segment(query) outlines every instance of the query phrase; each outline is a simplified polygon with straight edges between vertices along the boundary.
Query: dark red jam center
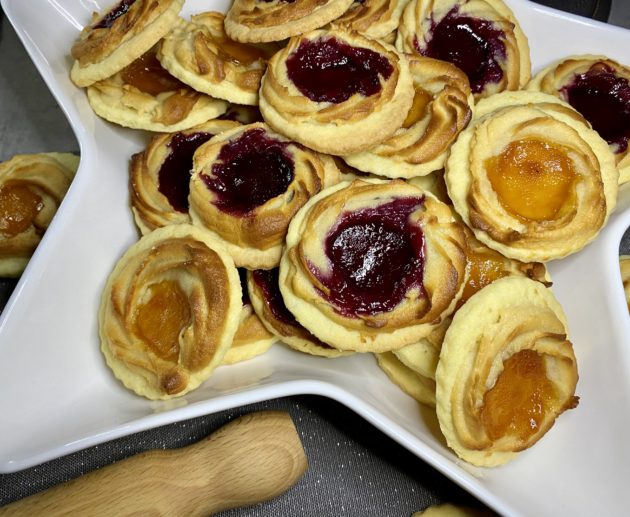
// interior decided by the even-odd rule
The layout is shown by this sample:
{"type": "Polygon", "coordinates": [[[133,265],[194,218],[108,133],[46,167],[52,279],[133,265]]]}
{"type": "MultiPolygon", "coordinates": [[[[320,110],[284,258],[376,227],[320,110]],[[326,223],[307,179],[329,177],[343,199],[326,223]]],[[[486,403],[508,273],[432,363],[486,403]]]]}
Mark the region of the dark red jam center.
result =
{"type": "Polygon", "coordinates": [[[594,129],[610,144],[616,146],[616,152],[620,153],[626,151],[630,137],[630,85],[625,78],[617,76],[612,68],[602,63],[593,65],[585,74],[576,75],[572,83],[564,87],[561,91],[567,101],[589,121],[594,129]]]}
{"type": "Polygon", "coordinates": [[[416,39],[416,49],[423,55],[452,63],[466,73],[469,79],[472,91],[476,93],[481,92],[486,84],[499,82],[503,76],[503,72],[498,62],[505,59],[506,55],[503,32],[495,27],[492,22],[458,14],[460,9],[456,6],[443,18],[438,23],[432,22],[430,39],[426,42],[426,48],[420,48],[416,39]]]}
{"type": "Polygon", "coordinates": [[[193,134],[175,133],[168,145],[171,151],[164,161],[158,173],[158,189],[168,200],[173,209],[186,214],[189,207],[188,200],[190,179],[192,167],[192,161],[194,153],[199,146],[209,140],[214,135],[202,132],[193,134]]]}
{"type": "Polygon", "coordinates": [[[136,0],[123,0],[117,5],[109,12],[96,24],[91,27],[94,29],[105,28],[109,28],[113,25],[114,21],[126,13],[135,1],[136,0]]]}
{"type": "Polygon", "coordinates": [[[373,208],[342,214],[338,223],[327,237],[325,243],[325,252],[330,262],[331,271],[327,276],[316,270],[311,271],[331,291],[327,297],[342,315],[349,317],[371,315],[391,310],[402,301],[409,289],[416,287],[422,288],[424,257],[424,235],[420,228],[410,223],[409,217],[425,201],[421,196],[397,199],[373,208]]]}
{"type": "Polygon", "coordinates": [[[344,102],[356,93],[367,96],[378,93],[381,89],[380,77],[386,80],[393,73],[393,67],[384,56],[369,49],[351,46],[333,37],[329,37],[313,41],[303,40],[295,52],[289,56],[286,63],[288,76],[301,93],[313,101],[339,103],[344,102]]]}
{"type": "Polygon", "coordinates": [[[250,299],[247,284],[247,269],[243,268],[238,268],[239,277],[241,285],[242,291],[242,304],[245,305],[250,304],[250,299]]]}
{"type": "Polygon", "coordinates": [[[237,215],[244,215],[273,198],[285,192],[294,178],[294,163],[287,151],[288,143],[276,140],[268,136],[263,128],[256,128],[244,132],[236,139],[223,146],[218,156],[218,162],[212,166],[212,176],[201,174],[202,179],[208,188],[216,194],[217,198],[214,202],[217,207],[225,212],[237,215]]]}
{"type": "Polygon", "coordinates": [[[253,278],[256,284],[261,290],[266,304],[276,319],[285,324],[292,325],[299,325],[294,316],[286,307],[279,288],[279,270],[277,267],[269,270],[257,270],[253,271],[253,278]]]}

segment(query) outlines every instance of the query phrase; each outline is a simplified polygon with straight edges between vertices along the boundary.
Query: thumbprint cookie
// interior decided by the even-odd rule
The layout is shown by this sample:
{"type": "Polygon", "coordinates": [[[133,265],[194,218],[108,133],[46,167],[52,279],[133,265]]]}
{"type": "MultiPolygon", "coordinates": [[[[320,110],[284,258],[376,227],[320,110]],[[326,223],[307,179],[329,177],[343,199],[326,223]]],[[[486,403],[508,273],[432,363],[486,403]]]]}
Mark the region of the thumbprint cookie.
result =
{"type": "Polygon", "coordinates": [[[400,50],[450,62],[465,72],[469,79],[472,91],[476,99],[482,98],[504,90],[517,90],[525,86],[531,75],[531,66],[528,41],[511,11],[502,0],[411,0],[405,9],[398,30],[396,45],[400,50]]]}
{"type": "Polygon", "coordinates": [[[439,424],[448,444],[461,459],[478,466],[490,467],[505,463],[522,451],[529,448],[545,435],[561,413],[578,405],[575,391],[578,378],[576,359],[568,335],[566,319],[561,307],[550,290],[540,283],[523,277],[509,277],[497,280],[471,297],[455,315],[445,336],[436,373],[436,407],[439,424]]]}
{"type": "Polygon", "coordinates": [[[620,174],[619,184],[630,180],[630,150],[628,143],[630,136],[630,68],[603,56],[584,55],[570,57],[549,66],[538,73],[527,86],[528,90],[539,91],[557,96],[575,108],[607,142],[615,155],[620,174]]]}
{"type": "Polygon", "coordinates": [[[77,86],[84,87],[116,74],[150,49],[179,22],[178,14],[184,4],[184,0],[121,0],[103,13],[95,13],[90,23],[82,31],[77,42],[72,46],[71,53],[75,61],[71,71],[71,79],[77,86]]]}
{"type": "Polygon", "coordinates": [[[199,386],[223,360],[233,341],[239,322],[242,309],[242,294],[238,272],[231,258],[224,250],[221,244],[202,230],[191,225],[182,224],[159,228],[143,237],[125,252],[110,275],[102,295],[99,317],[101,348],[107,363],[117,378],[128,388],[138,394],[151,399],[167,399],[183,395],[199,386]]]}
{"type": "Polygon", "coordinates": [[[339,349],[361,352],[385,352],[413,343],[426,336],[452,312],[464,286],[466,261],[463,227],[453,216],[450,208],[431,194],[401,180],[382,182],[356,180],[351,183],[343,182],[324,191],[312,199],[297,213],[290,226],[280,267],[279,286],[286,305],[300,323],[321,340],[339,349]]]}
{"type": "Polygon", "coordinates": [[[474,119],[452,147],[445,169],[445,180],[455,209],[480,241],[508,257],[523,261],[545,261],[561,258],[577,251],[594,239],[605,223],[616,203],[618,173],[614,156],[606,143],[575,110],[554,96],[537,92],[522,91],[501,93],[477,103],[474,119]]]}
{"type": "Polygon", "coordinates": [[[287,228],[294,214],[312,196],[327,186],[335,183],[340,179],[338,169],[325,166],[333,162],[321,159],[319,154],[303,147],[270,130],[264,123],[256,123],[226,131],[214,137],[196,151],[193,159],[194,167],[190,185],[189,210],[193,223],[203,227],[221,238],[238,266],[250,269],[267,269],[278,265],[287,228]]]}
{"type": "Polygon", "coordinates": [[[394,384],[398,386],[403,391],[421,403],[435,408],[436,401],[435,398],[435,380],[424,376],[406,366],[391,352],[384,352],[375,354],[376,359],[379,366],[394,384]]]}
{"type": "Polygon", "coordinates": [[[19,154],[0,164],[0,277],[17,277],[22,273],[63,199],[73,179],[79,163],[79,157],[68,153],[19,154]]]}
{"type": "Polygon", "coordinates": [[[344,155],[369,149],[389,138],[403,123],[412,104],[414,90],[407,58],[388,45],[355,33],[338,30],[319,30],[292,38],[286,46],[272,57],[263,78],[260,93],[260,110],[266,122],[277,131],[317,151],[335,155],[344,155]]]}

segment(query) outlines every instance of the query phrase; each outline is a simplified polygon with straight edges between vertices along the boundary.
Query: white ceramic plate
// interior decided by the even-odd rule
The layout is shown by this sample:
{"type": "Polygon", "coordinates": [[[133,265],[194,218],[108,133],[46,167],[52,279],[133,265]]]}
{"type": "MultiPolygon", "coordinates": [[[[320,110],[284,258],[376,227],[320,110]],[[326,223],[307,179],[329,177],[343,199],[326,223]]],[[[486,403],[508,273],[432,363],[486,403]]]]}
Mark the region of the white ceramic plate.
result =
{"type": "MultiPolygon", "coordinates": [[[[627,437],[630,429],[630,326],[617,261],[619,242],[630,221],[630,190],[622,189],[618,209],[594,244],[574,256],[550,265],[555,293],[567,312],[579,367],[579,407],[562,415],[548,434],[536,445],[508,465],[490,470],[475,469],[462,463],[445,447],[433,411],[418,408],[417,404],[390,383],[369,355],[328,360],[299,354],[279,345],[263,356],[242,364],[220,368],[202,387],[179,400],[151,403],[125,390],[106,367],[99,350],[97,334],[97,309],[102,286],[116,261],[137,236],[128,205],[127,181],[129,156],[142,149],[148,138],[143,132],[121,129],[98,119],[88,105],[84,92],[71,84],[68,77],[71,61],[69,50],[81,27],[89,21],[90,13],[109,6],[112,0],[2,0],[2,5],[35,64],[70,121],[81,147],[81,165],[69,193],[0,319],[0,472],[16,471],[77,450],[152,427],[266,399],[301,393],[325,395],[346,405],[504,515],[625,514],[630,506],[630,448],[627,437]]],[[[606,54],[629,65],[630,31],[566,15],[522,0],[508,1],[529,38],[534,72],[555,59],[578,53],[606,54]]],[[[183,14],[228,7],[225,0],[188,0],[183,14]]]]}

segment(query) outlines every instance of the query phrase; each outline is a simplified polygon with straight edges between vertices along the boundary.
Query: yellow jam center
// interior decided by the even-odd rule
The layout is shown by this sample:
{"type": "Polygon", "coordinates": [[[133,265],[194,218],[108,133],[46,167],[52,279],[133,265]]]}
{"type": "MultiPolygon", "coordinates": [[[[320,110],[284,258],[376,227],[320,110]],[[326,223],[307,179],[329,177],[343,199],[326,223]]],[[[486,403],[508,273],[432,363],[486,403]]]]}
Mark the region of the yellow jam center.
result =
{"type": "Polygon", "coordinates": [[[498,279],[507,275],[503,257],[499,254],[491,250],[483,250],[478,252],[468,249],[466,255],[469,272],[468,280],[464,287],[463,295],[458,303],[458,308],[474,294],[486,286],[498,279]]]}
{"type": "Polygon", "coordinates": [[[219,40],[218,45],[218,56],[225,61],[230,61],[237,64],[249,65],[259,60],[266,61],[267,55],[263,50],[251,45],[240,43],[226,37],[219,40]]]}
{"type": "Polygon", "coordinates": [[[29,229],[33,223],[37,215],[43,209],[43,201],[41,197],[26,186],[18,184],[8,184],[0,188],[0,230],[6,237],[13,237],[29,229]]]}
{"type": "Polygon", "coordinates": [[[415,124],[425,116],[428,106],[432,99],[431,94],[420,88],[416,88],[413,100],[412,105],[403,124],[403,128],[407,129],[415,124]]]}
{"type": "Polygon", "coordinates": [[[169,73],[163,68],[158,60],[154,51],[150,51],[134,61],[121,71],[123,81],[128,84],[147,94],[155,96],[163,92],[174,91],[184,88],[189,89],[187,86],[169,73]]]}

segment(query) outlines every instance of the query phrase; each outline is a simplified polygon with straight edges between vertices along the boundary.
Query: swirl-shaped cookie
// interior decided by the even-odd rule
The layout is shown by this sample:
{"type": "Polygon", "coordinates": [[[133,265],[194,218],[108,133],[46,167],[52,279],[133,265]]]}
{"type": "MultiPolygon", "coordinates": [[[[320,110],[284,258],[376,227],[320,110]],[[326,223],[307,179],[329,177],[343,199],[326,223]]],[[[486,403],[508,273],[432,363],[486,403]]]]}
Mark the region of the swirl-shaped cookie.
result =
{"type": "Polygon", "coordinates": [[[285,304],[301,324],[321,340],[339,349],[363,352],[384,352],[415,342],[429,334],[454,308],[463,288],[465,277],[464,233],[461,224],[455,220],[449,207],[430,194],[401,180],[389,182],[355,181],[334,186],[316,196],[297,213],[290,226],[280,268],[279,285],[285,304]]]}
{"type": "Polygon", "coordinates": [[[213,120],[178,133],[165,133],[154,136],[144,151],[133,155],[130,164],[130,190],[131,206],[135,221],[143,235],[154,229],[171,224],[190,223],[188,198],[191,173],[193,166],[193,155],[198,147],[220,132],[240,126],[238,123],[227,120],[213,120]]]}
{"type": "Polygon", "coordinates": [[[384,352],[375,354],[379,367],[384,371],[391,381],[406,393],[421,403],[435,408],[435,380],[424,376],[406,366],[391,352],[384,352]]]}
{"type": "Polygon", "coordinates": [[[88,101],[97,115],[111,122],[127,127],[158,132],[172,132],[184,130],[217,117],[226,111],[228,105],[226,101],[213,98],[194,90],[171,75],[162,67],[156,57],[156,48],[153,48],[119,72],[112,76],[93,84],[87,88],[88,101]]]}
{"type": "Polygon", "coordinates": [[[322,27],[344,13],[354,0],[235,0],[226,14],[225,23],[225,30],[229,37],[236,41],[249,43],[272,42],[280,41],[322,27]]]}
{"type": "Polygon", "coordinates": [[[525,86],[531,75],[531,67],[528,42],[512,12],[502,0],[412,0],[405,9],[398,30],[396,45],[401,50],[451,62],[465,72],[469,79],[472,91],[476,99],[506,90],[517,90],[525,86]]]}
{"type": "Polygon", "coordinates": [[[409,0],[355,0],[347,11],[342,15],[331,22],[331,27],[344,27],[350,30],[361,33],[373,39],[381,39],[393,43],[395,39],[396,30],[399,24],[402,13],[409,0]]]}
{"type": "Polygon", "coordinates": [[[127,388],[150,399],[166,399],[182,395],[200,385],[222,361],[233,340],[242,310],[241,289],[238,272],[232,260],[218,241],[199,228],[183,224],[160,228],[143,237],[125,252],[109,277],[102,295],[99,317],[101,349],[112,372],[127,388]]]}
{"type": "Polygon", "coordinates": [[[260,110],[266,122],[277,131],[315,150],[334,155],[344,155],[368,149],[386,140],[401,126],[412,104],[414,91],[407,59],[388,45],[352,32],[318,30],[291,39],[287,46],[273,56],[263,77],[260,93],[260,110]]]}
{"type": "Polygon", "coordinates": [[[563,311],[550,290],[540,283],[521,277],[510,277],[497,280],[474,295],[455,315],[445,337],[436,374],[437,414],[440,426],[449,446],[464,460],[478,466],[495,466],[509,461],[515,454],[532,446],[546,433],[561,413],[576,406],[578,402],[575,391],[578,378],[576,360],[571,342],[567,338],[567,325],[563,311]]]}
{"type": "Polygon", "coordinates": [[[69,187],[79,163],[79,157],[69,153],[19,154],[0,164],[0,277],[16,277],[21,274],[49,225],[69,187]]]}
{"type": "Polygon", "coordinates": [[[72,47],[71,53],[76,60],[71,70],[71,79],[78,86],[83,87],[116,74],[150,49],[166,34],[179,19],[178,14],[184,4],[184,0],[121,0],[103,14],[94,13],[91,23],[83,29],[78,40],[72,47]]]}
{"type": "Polygon", "coordinates": [[[174,30],[163,39],[157,56],[161,63],[171,74],[200,92],[238,104],[247,105],[257,105],[259,87],[268,60],[278,49],[273,45],[257,46],[235,42],[227,37],[224,30],[224,14],[217,12],[206,12],[191,16],[191,23],[186,23],[174,30]]]}
{"type": "Polygon", "coordinates": [[[575,108],[607,142],[615,155],[620,174],[619,180],[620,184],[630,180],[630,148],[628,144],[630,137],[630,68],[603,56],[583,55],[570,57],[550,65],[538,73],[527,86],[528,90],[539,91],[557,96],[575,108]]]}
{"type": "Polygon", "coordinates": [[[445,180],[455,208],[480,241],[508,257],[523,261],[546,261],[564,257],[582,248],[598,234],[616,204],[618,174],[614,157],[607,144],[577,112],[555,97],[537,92],[502,92],[477,104],[474,119],[452,147],[446,166],[445,180]]]}
{"type": "Polygon", "coordinates": [[[409,56],[409,62],[415,93],[412,106],[401,128],[396,131],[393,136],[381,144],[367,151],[342,157],[348,164],[363,171],[392,178],[408,178],[428,174],[442,168],[451,145],[460,133],[468,124],[471,118],[473,101],[467,77],[461,70],[447,62],[419,56],[409,56]]]}
{"type": "Polygon", "coordinates": [[[303,147],[270,130],[265,123],[254,123],[221,133],[198,149],[194,157],[194,166],[190,186],[190,213],[193,223],[202,226],[221,238],[238,266],[254,269],[267,269],[278,265],[287,228],[292,217],[308,199],[325,187],[337,182],[339,173],[336,168],[326,167],[331,161],[321,159],[319,154],[303,147]]]}

